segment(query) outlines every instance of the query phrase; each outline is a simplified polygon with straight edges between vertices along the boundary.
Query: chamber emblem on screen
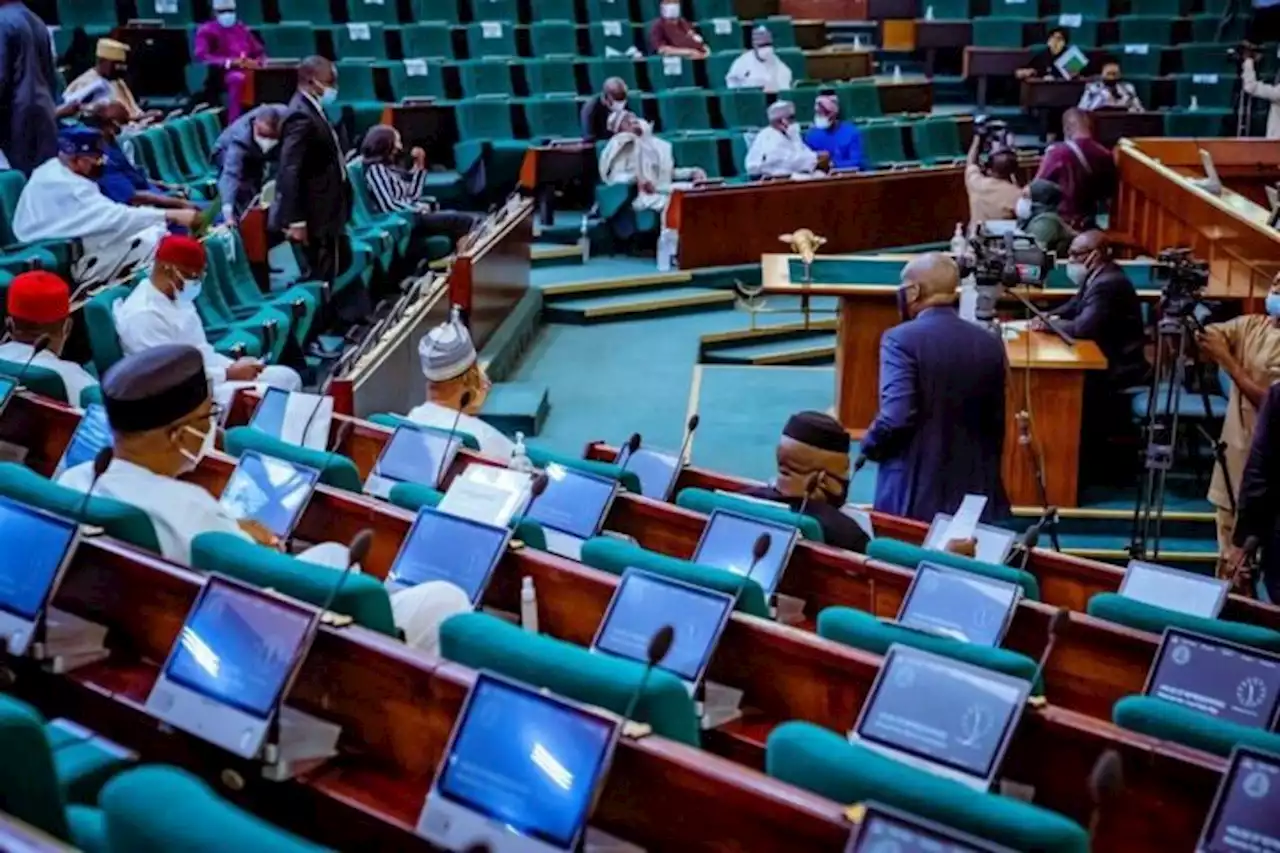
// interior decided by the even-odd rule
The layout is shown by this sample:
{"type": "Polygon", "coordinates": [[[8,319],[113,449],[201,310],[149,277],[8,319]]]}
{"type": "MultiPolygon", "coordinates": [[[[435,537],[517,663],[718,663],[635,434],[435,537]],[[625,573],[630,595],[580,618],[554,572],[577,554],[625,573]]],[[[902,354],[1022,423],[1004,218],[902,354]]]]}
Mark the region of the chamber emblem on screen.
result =
{"type": "Polygon", "coordinates": [[[973,747],[992,730],[993,723],[992,716],[985,708],[979,705],[970,705],[963,714],[960,723],[960,734],[959,743],[964,746],[973,747]]]}
{"type": "Polygon", "coordinates": [[[1270,781],[1266,773],[1258,771],[1253,771],[1244,778],[1242,785],[1242,790],[1250,797],[1256,799],[1260,799],[1264,797],[1269,793],[1270,787],[1270,781]]]}
{"type": "Polygon", "coordinates": [[[978,607],[973,611],[972,620],[975,627],[982,629],[988,628],[992,622],[992,612],[990,608],[984,607],[978,607]]]}
{"type": "Polygon", "coordinates": [[[1172,651],[1171,658],[1174,663],[1178,665],[1184,665],[1188,663],[1192,656],[1191,649],[1185,645],[1176,645],[1172,651]]]}
{"type": "Polygon", "coordinates": [[[916,671],[914,666],[904,663],[896,667],[894,673],[894,682],[897,687],[905,689],[912,687],[916,679],[916,671]]]}
{"type": "Polygon", "coordinates": [[[935,592],[939,586],[938,578],[932,573],[926,573],[921,582],[922,591],[929,593],[935,592]]]}
{"type": "Polygon", "coordinates": [[[1236,690],[1237,699],[1244,708],[1259,708],[1264,702],[1267,695],[1267,690],[1265,682],[1256,676],[1251,676],[1241,681],[1236,690]]]}

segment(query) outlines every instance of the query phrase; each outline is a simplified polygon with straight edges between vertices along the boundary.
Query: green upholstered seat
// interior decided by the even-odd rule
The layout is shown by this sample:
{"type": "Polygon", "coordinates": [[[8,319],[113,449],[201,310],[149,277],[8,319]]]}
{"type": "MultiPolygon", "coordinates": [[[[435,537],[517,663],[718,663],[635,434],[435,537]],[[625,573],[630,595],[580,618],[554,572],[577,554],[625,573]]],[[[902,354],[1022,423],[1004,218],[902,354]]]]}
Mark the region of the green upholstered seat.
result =
{"type": "Polygon", "coordinates": [[[33,364],[25,366],[21,363],[17,363],[0,359],[0,374],[15,379],[21,374],[21,385],[38,395],[62,402],[68,402],[65,385],[61,377],[56,371],[33,364]]]}
{"type": "MultiPolygon", "coordinates": [[[[214,532],[197,535],[191,543],[191,563],[193,568],[228,575],[255,586],[273,589],[285,595],[319,606],[326,602],[343,574],[341,570],[310,563],[231,534],[214,532]]],[[[400,636],[393,619],[389,596],[383,583],[372,576],[352,572],[343,583],[329,608],[333,612],[348,615],[360,626],[394,637],[400,636]]]]}
{"type": "Polygon", "coordinates": [[[1034,576],[1027,572],[1010,567],[986,562],[943,551],[932,550],[890,538],[878,537],[869,544],[866,555],[872,558],[914,570],[921,562],[930,562],[1020,585],[1026,598],[1039,601],[1040,597],[1038,582],[1034,576]]]}
{"type": "Polygon", "coordinates": [[[315,853],[328,849],[296,837],[228,803],[201,781],[185,771],[161,766],[146,766],[120,774],[103,789],[101,804],[112,853],[172,853],[223,853],[230,850],[281,853],[315,853]]]}
{"type": "Polygon", "coordinates": [[[90,405],[96,404],[103,405],[103,399],[101,385],[95,384],[86,387],[82,390],[78,404],[81,409],[85,409],[90,405]]]}
{"type": "Polygon", "coordinates": [[[113,311],[114,304],[129,295],[130,288],[122,285],[104,288],[86,301],[84,307],[83,316],[94,363],[100,376],[104,376],[109,368],[125,356],[115,329],[113,311]]]}
{"type": "MultiPolygon", "coordinates": [[[[628,568],[635,567],[701,587],[736,595],[743,584],[743,577],[727,570],[652,552],[631,543],[609,537],[596,537],[584,543],[581,550],[581,563],[621,576],[628,568]]],[[[770,618],[769,608],[760,584],[755,579],[749,579],[736,609],[761,618],[770,618]]]]}
{"type": "MultiPolygon", "coordinates": [[[[607,709],[619,714],[624,713],[643,676],[644,666],[633,661],[592,653],[588,649],[528,631],[498,618],[481,613],[465,613],[452,616],[440,627],[440,656],[472,668],[493,671],[581,702],[607,709]]],[[[682,682],[668,671],[654,670],[649,676],[636,709],[635,719],[650,724],[656,734],[697,747],[700,742],[700,729],[693,702],[682,682]]]]}
{"type": "MultiPolygon", "coordinates": [[[[428,486],[412,483],[397,483],[390,491],[388,498],[392,504],[415,512],[424,507],[436,507],[443,498],[443,493],[428,486]]],[[[525,543],[528,547],[541,551],[546,551],[546,538],[544,529],[540,523],[522,516],[514,516],[511,521],[514,537],[525,543]]]]}
{"type": "Polygon", "coordinates": [[[824,542],[822,530],[816,519],[791,511],[787,508],[777,507],[733,495],[721,494],[698,488],[685,488],[678,494],[676,504],[683,508],[708,515],[715,510],[720,509],[763,520],[798,528],[802,537],[811,541],[824,542]]]}
{"type": "MultiPolygon", "coordinates": [[[[449,431],[419,424],[402,415],[387,413],[372,414],[368,419],[370,422],[387,428],[394,429],[398,426],[405,425],[421,429],[427,429],[447,433],[449,431]]],[[[459,430],[452,433],[462,441],[464,447],[477,451],[481,448],[478,439],[470,433],[459,430]]]]}
{"type": "Polygon", "coordinates": [[[774,729],[766,744],[766,771],[769,775],[841,803],[856,803],[874,800],[1017,849],[1047,853],[1086,853],[1089,848],[1088,832],[1068,818],[1023,802],[995,794],[981,792],[959,783],[901,763],[811,723],[787,722],[774,729]]]}
{"type": "Polygon", "coordinates": [[[82,514],[79,510],[84,503],[84,493],[58,484],[19,464],[3,462],[0,466],[0,495],[70,518],[80,518],[88,525],[101,528],[109,535],[155,553],[159,553],[159,545],[153,524],[145,512],[131,505],[106,497],[94,496],[89,499],[82,514]]]}
{"type": "Polygon", "coordinates": [[[1121,596],[1117,593],[1099,593],[1090,598],[1087,607],[1088,615],[1159,635],[1168,627],[1174,627],[1273,652],[1280,652],[1280,632],[1265,627],[1223,620],[1198,617],[1155,606],[1121,596]]]}
{"type": "Polygon", "coordinates": [[[57,719],[44,724],[45,734],[53,756],[56,775],[66,803],[96,804],[102,786],[111,778],[132,764],[135,757],[131,752],[67,720],[57,719]]]}
{"type": "Polygon", "coordinates": [[[526,451],[529,459],[537,468],[544,468],[550,464],[558,464],[566,468],[577,470],[620,481],[625,489],[636,494],[641,494],[639,477],[635,472],[625,471],[618,465],[579,458],[570,455],[558,453],[532,444],[527,444],[526,451]]]}
{"type": "MultiPolygon", "coordinates": [[[[909,629],[880,619],[871,614],[845,607],[828,607],[819,614],[817,628],[819,635],[843,644],[882,656],[896,643],[909,646],[1010,675],[1029,681],[1037,676],[1037,661],[1018,653],[1000,648],[991,648],[951,638],[909,629]]],[[[1037,681],[1032,692],[1043,694],[1043,682],[1037,681]]]]}
{"type": "Polygon", "coordinates": [[[313,468],[320,471],[320,481],[326,485],[352,492],[360,493],[363,489],[363,483],[355,463],[346,456],[291,444],[256,428],[244,426],[227,430],[224,436],[224,448],[228,454],[238,457],[247,450],[254,450],[265,455],[313,468]]]}
{"type": "Polygon", "coordinates": [[[1118,701],[1113,709],[1112,718],[1114,723],[1123,728],[1225,757],[1239,744],[1273,753],[1280,753],[1280,734],[1215,718],[1203,712],[1184,707],[1163,699],[1144,696],[1129,696],[1118,701]]]}

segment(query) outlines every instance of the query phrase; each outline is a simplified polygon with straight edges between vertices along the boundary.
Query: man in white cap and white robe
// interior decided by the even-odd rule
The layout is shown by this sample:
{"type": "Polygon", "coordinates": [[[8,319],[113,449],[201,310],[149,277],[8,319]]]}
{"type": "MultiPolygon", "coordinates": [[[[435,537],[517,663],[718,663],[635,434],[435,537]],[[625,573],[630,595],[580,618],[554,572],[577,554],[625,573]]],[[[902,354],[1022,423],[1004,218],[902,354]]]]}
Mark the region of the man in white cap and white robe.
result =
{"type": "Polygon", "coordinates": [[[499,431],[476,416],[483,405],[492,384],[478,363],[478,356],[471,338],[455,306],[449,321],[431,330],[420,342],[419,353],[423,372],[426,379],[426,401],[409,412],[406,417],[416,423],[449,431],[457,424],[457,431],[475,436],[483,454],[501,460],[510,460],[514,450],[514,443],[499,431]],[[470,395],[465,409],[462,404],[464,395],[470,395]]]}
{"type": "Polygon", "coordinates": [[[752,33],[752,48],[741,54],[730,67],[725,79],[727,88],[734,89],[754,88],[761,89],[767,93],[775,93],[792,87],[793,73],[787,63],[778,58],[774,50],[772,33],[767,27],[757,26],[752,33]]]}
{"type": "Polygon", "coordinates": [[[637,195],[633,203],[634,210],[652,210],[662,213],[669,202],[671,191],[682,183],[692,186],[691,182],[705,180],[707,175],[700,167],[680,168],[675,165],[672,144],[654,135],[650,124],[629,111],[624,111],[610,116],[608,127],[612,135],[601,154],[599,168],[602,182],[606,184],[636,184],[637,195]]]}
{"type": "Polygon", "coordinates": [[[774,177],[813,173],[817,166],[819,156],[804,143],[795,119],[795,106],[791,102],[780,100],[770,105],[767,113],[769,125],[757,133],[746,155],[745,166],[747,173],[753,177],[774,177]]]}
{"type": "Polygon", "coordinates": [[[96,64],[67,85],[63,93],[63,104],[78,104],[83,108],[109,101],[117,101],[125,107],[130,121],[134,122],[157,118],[163,114],[158,111],[144,111],[138,103],[125,79],[130,48],[128,44],[109,38],[100,38],[96,45],[96,64]]]}

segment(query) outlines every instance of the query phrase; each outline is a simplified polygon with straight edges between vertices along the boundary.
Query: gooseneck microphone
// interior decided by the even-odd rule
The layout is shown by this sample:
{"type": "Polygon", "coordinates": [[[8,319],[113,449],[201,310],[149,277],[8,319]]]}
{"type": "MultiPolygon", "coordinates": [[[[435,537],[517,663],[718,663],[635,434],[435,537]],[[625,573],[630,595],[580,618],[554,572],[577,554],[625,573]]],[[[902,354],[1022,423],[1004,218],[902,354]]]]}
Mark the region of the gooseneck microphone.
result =
{"type": "Polygon", "coordinates": [[[449,445],[453,442],[462,416],[474,398],[473,392],[469,389],[462,392],[458,402],[458,407],[451,427],[447,435],[445,450],[442,454],[434,482],[434,487],[439,490],[446,466],[450,458],[447,451],[449,445]]]}
{"type": "Polygon", "coordinates": [[[32,351],[14,378],[14,382],[15,386],[21,386],[25,374],[33,361],[38,355],[48,349],[51,341],[50,335],[46,334],[41,334],[32,345],[32,351]]]}
{"type": "MultiPolygon", "coordinates": [[[[307,436],[314,421],[323,405],[326,398],[324,395],[320,395],[316,402],[305,423],[298,442],[300,446],[305,448],[307,436]]],[[[325,446],[328,446],[328,437],[326,434],[325,439],[325,446]]],[[[287,406],[287,396],[286,398],[286,408],[287,406]]]]}
{"type": "Polygon", "coordinates": [[[625,451],[625,458],[623,458],[620,468],[620,473],[625,471],[633,456],[640,447],[642,442],[641,436],[638,432],[631,435],[624,446],[619,451],[619,457],[622,457],[625,451]]]}
{"type": "Polygon", "coordinates": [[[102,475],[106,472],[114,457],[114,449],[110,446],[105,446],[95,455],[92,465],[92,477],[89,485],[79,503],[75,515],[75,521],[82,526],[87,523],[85,517],[93,491],[102,475]]]}
{"type": "Polygon", "coordinates": [[[325,613],[329,611],[353,569],[366,559],[373,543],[374,536],[373,529],[365,528],[356,533],[349,543],[347,565],[328,594],[320,611],[322,620],[325,613]]]}
{"type": "Polygon", "coordinates": [[[620,734],[626,723],[631,720],[646,687],[651,671],[663,661],[669,652],[674,640],[674,629],[672,625],[666,624],[657,630],[651,638],[647,647],[645,667],[640,680],[627,705],[621,724],[618,728],[615,737],[620,734]]]}
{"type": "Polygon", "coordinates": [[[736,610],[742,599],[753,574],[760,563],[770,550],[773,537],[769,532],[762,532],[753,543],[752,552],[752,562],[749,569],[743,577],[734,596],[733,610],[736,610]]]}
{"type": "Polygon", "coordinates": [[[1033,689],[1035,684],[1042,681],[1044,672],[1062,627],[1070,620],[1070,615],[1068,610],[1059,607],[1050,617],[1047,627],[1047,640],[1046,645],[1038,660],[1037,665],[1032,681],[1033,689]]]}
{"type": "Polygon", "coordinates": [[[817,471],[810,475],[806,482],[805,489],[805,494],[797,512],[800,515],[804,515],[811,498],[822,486],[825,479],[825,472],[817,471]]]}
{"type": "Polygon", "coordinates": [[[677,465],[683,466],[688,463],[688,452],[694,435],[700,423],[700,417],[696,412],[689,417],[687,422],[685,434],[677,461],[677,465]]]}

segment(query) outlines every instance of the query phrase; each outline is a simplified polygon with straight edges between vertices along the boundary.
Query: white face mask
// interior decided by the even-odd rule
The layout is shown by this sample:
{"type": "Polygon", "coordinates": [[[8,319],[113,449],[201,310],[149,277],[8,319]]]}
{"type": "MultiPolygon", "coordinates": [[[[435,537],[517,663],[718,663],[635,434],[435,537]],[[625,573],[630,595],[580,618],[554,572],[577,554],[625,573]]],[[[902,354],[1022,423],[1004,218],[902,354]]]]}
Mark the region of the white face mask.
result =
{"type": "Polygon", "coordinates": [[[188,279],[184,281],[183,288],[177,292],[176,297],[179,304],[190,306],[194,305],[202,290],[202,279],[188,279]]]}
{"type": "Polygon", "coordinates": [[[758,59],[765,62],[771,61],[774,57],[774,48],[771,46],[764,46],[762,47],[756,48],[755,52],[758,59]]]}
{"type": "Polygon", "coordinates": [[[832,121],[830,117],[819,114],[815,114],[813,122],[814,126],[820,129],[826,129],[830,128],[832,121]]]}
{"type": "Polygon", "coordinates": [[[1066,274],[1071,281],[1078,286],[1083,286],[1088,276],[1088,269],[1085,264],[1077,262],[1068,262],[1066,269],[1066,274]]]}
{"type": "Polygon", "coordinates": [[[330,106],[337,100],[338,92],[335,87],[325,86],[317,97],[322,106],[330,106]]]}
{"type": "Polygon", "coordinates": [[[609,101],[609,109],[613,112],[620,112],[625,110],[627,105],[627,100],[625,98],[615,101],[609,101]]]}
{"type": "Polygon", "coordinates": [[[216,13],[216,21],[223,27],[228,28],[234,26],[237,21],[237,15],[235,11],[225,11],[216,13]]]}
{"type": "Polygon", "coordinates": [[[183,457],[187,464],[181,473],[189,473],[197,468],[199,464],[208,454],[214,450],[216,430],[212,419],[209,420],[207,431],[203,433],[191,426],[184,426],[183,431],[203,436],[200,449],[193,455],[178,444],[178,451],[183,457]]]}
{"type": "Polygon", "coordinates": [[[1031,199],[1023,197],[1018,199],[1015,205],[1015,215],[1018,220],[1026,220],[1031,217],[1032,207],[1031,199]]]}
{"type": "Polygon", "coordinates": [[[254,137],[255,142],[263,153],[268,153],[278,145],[279,140],[272,138],[260,136],[255,134],[254,137]]]}
{"type": "Polygon", "coordinates": [[[663,3],[660,8],[661,16],[666,19],[678,19],[680,16],[681,8],[679,3],[663,3]]]}

